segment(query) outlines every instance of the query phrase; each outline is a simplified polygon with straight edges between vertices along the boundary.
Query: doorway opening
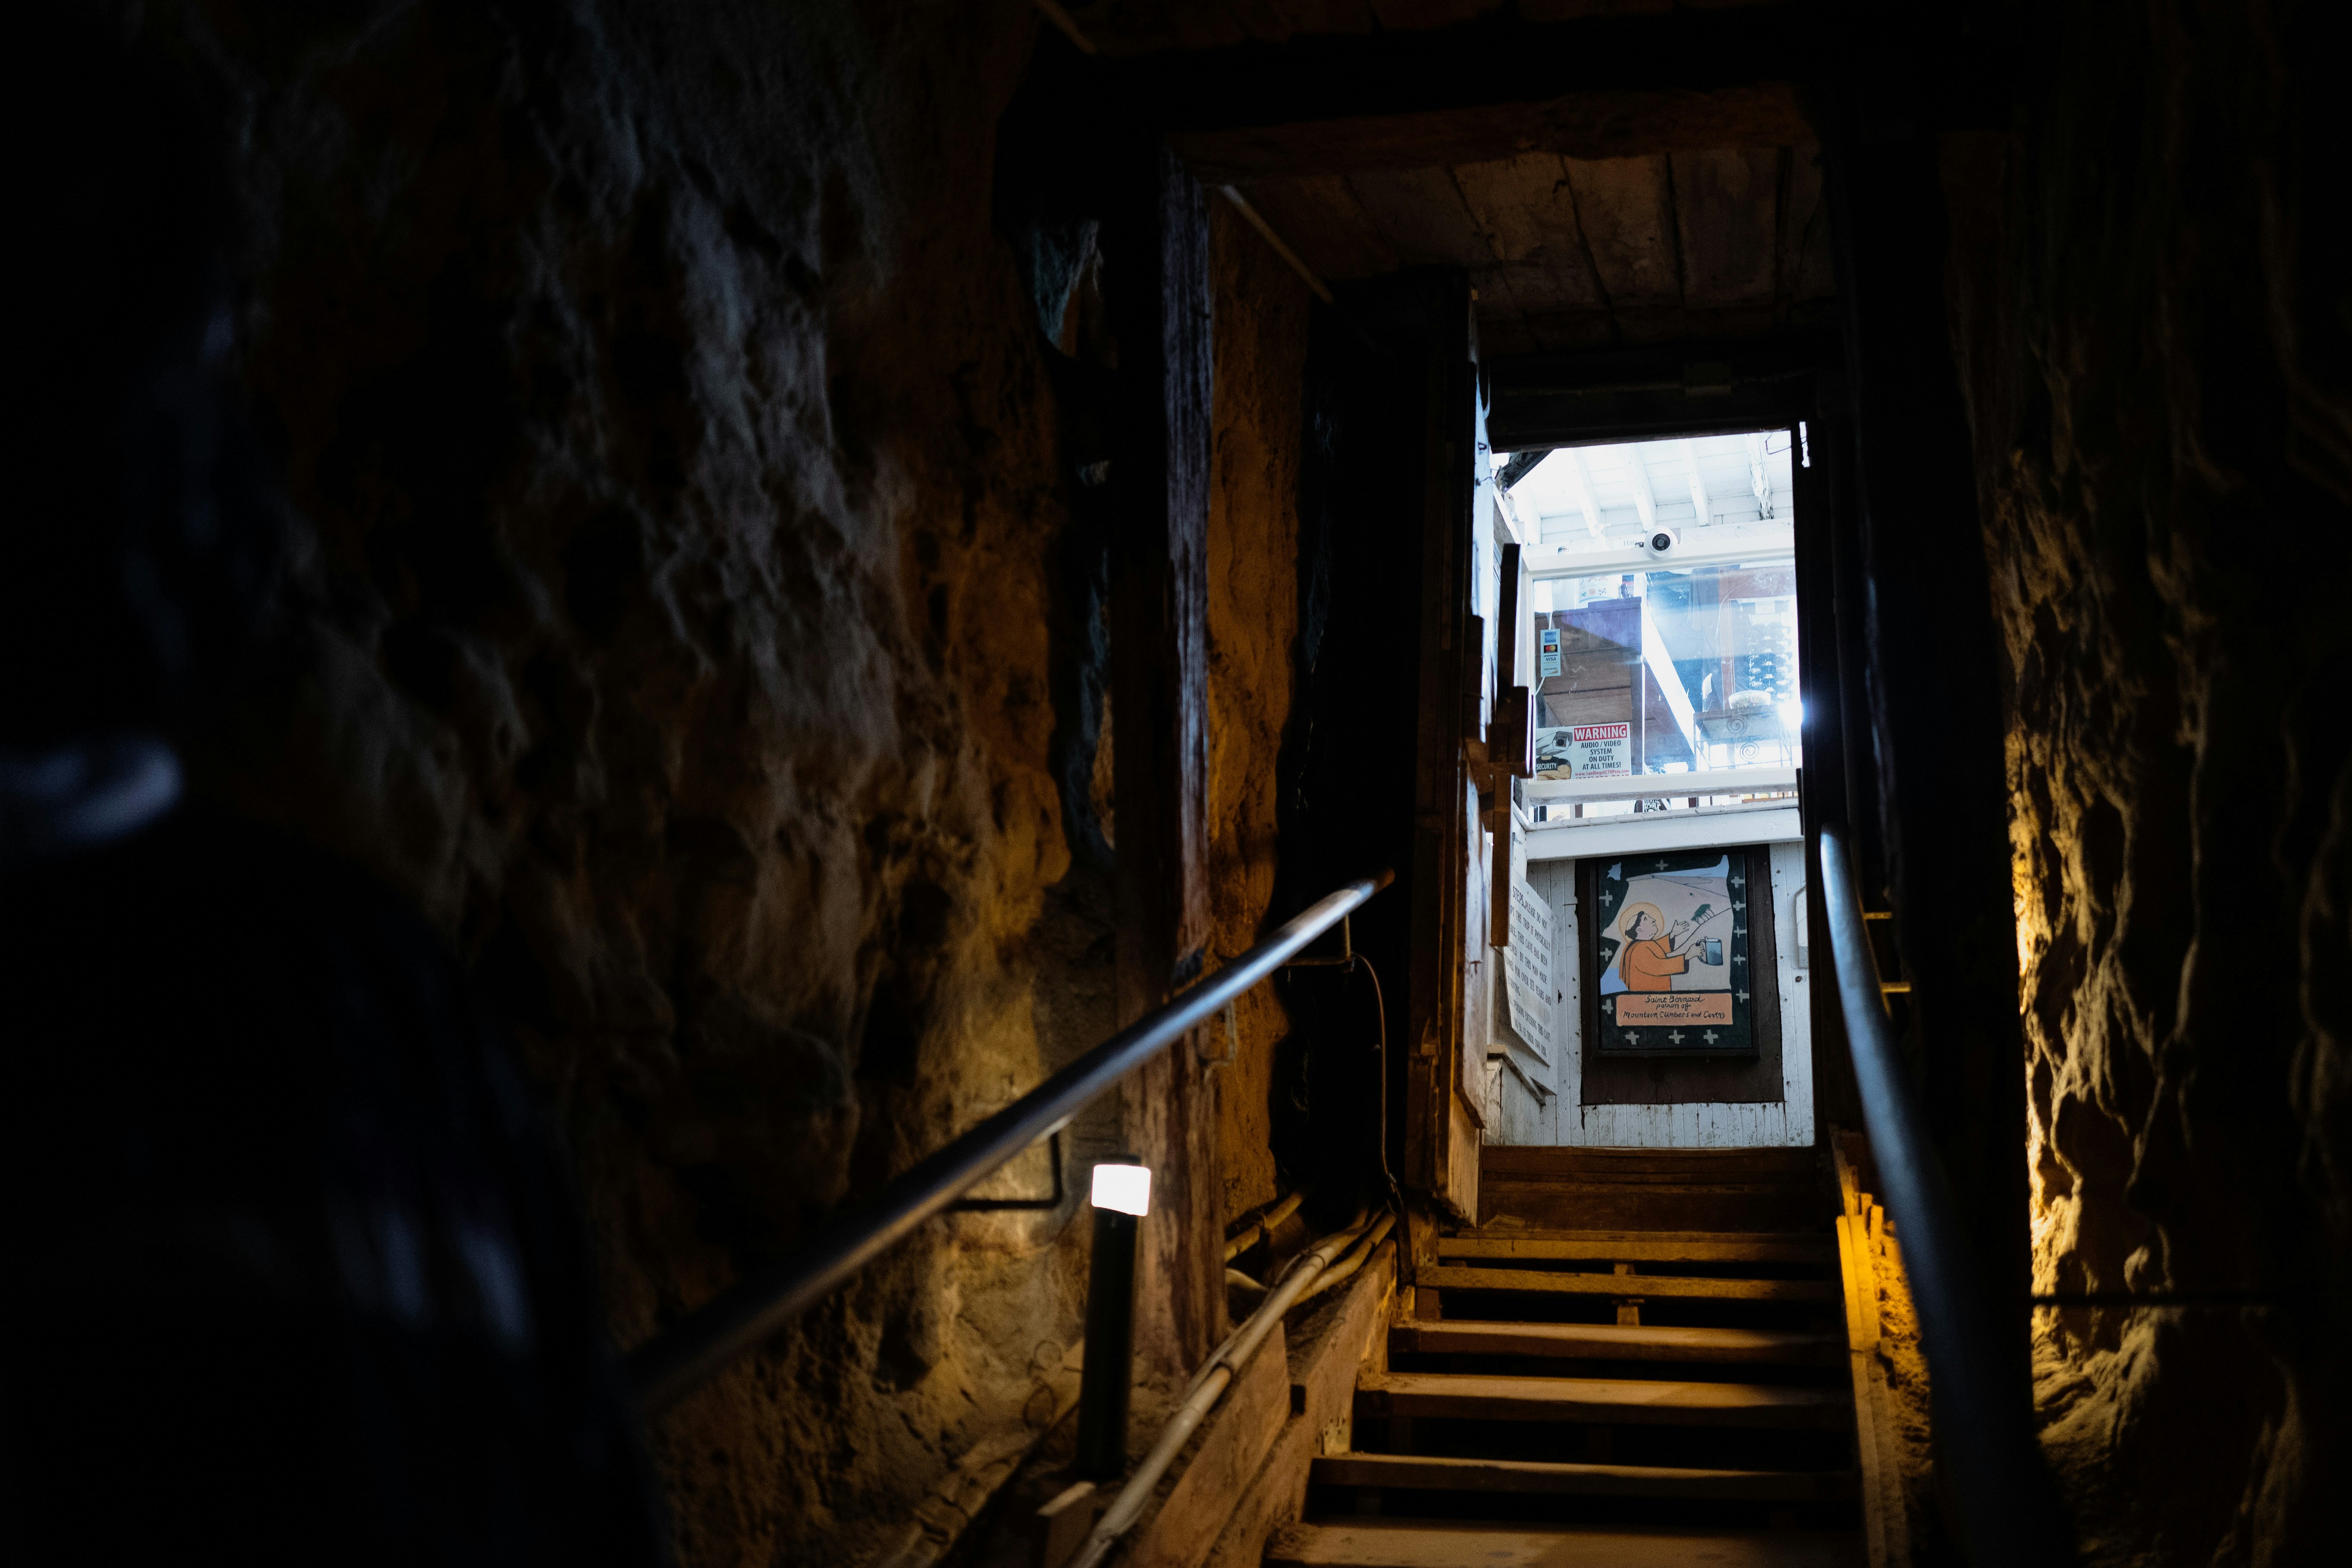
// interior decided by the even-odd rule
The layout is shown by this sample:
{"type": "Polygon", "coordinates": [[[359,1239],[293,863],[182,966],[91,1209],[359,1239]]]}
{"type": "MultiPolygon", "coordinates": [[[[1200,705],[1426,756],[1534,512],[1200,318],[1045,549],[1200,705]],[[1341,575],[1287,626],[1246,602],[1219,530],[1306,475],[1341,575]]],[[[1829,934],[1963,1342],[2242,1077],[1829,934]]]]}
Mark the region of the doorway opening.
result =
{"type": "Polygon", "coordinates": [[[1515,564],[1521,580],[1494,596],[1518,616],[1510,635],[1532,711],[1534,765],[1510,790],[1508,875],[1519,907],[1496,984],[1483,1106],[1486,1144],[1609,1147],[1805,1145],[1813,1142],[1804,835],[1799,795],[1804,720],[1799,664],[1796,471],[1804,459],[1802,434],[1794,426],[1572,446],[1494,458],[1497,575],[1515,564]]]}

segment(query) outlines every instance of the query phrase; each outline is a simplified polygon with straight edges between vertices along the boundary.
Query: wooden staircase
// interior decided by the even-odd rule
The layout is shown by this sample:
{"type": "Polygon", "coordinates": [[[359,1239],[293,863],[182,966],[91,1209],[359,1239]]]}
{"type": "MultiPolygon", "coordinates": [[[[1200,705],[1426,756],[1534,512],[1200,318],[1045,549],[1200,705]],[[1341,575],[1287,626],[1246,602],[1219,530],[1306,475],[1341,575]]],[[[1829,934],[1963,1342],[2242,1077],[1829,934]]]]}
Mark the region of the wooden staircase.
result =
{"type": "Polygon", "coordinates": [[[1401,1294],[1401,1317],[1358,1379],[1351,1452],[1328,1452],[1312,1462],[1306,1517],[1270,1540],[1265,1561],[1290,1568],[1843,1568],[1864,1562],[1836,1191],[1811,1150],[1612,1151],[1489,1148],[1482,1170],[1482,1226],[1415,1230],[1413,1289],[1401,1294]]]}

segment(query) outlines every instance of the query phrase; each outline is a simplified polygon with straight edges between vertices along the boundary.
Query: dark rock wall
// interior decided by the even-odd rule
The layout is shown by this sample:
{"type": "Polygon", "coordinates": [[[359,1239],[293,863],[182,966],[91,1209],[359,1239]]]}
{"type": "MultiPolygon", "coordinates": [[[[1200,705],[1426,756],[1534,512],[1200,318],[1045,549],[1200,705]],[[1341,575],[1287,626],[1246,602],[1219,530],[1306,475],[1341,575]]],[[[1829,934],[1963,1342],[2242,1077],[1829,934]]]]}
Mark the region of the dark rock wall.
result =
{"type": "Polygon", "coordinates": [[[2340,7],[2195,4],[2029,8],[2023,104],[2011,136],[1958,136],[1948,145],[1954,338],[1971,402],[1989,557],[2007,659],[2015,891],[2028,1049],[2036,1289],[2048,1293],[2179,1291],[2200,1299],[2178,1308],[2074,1307],[2033,1318],[2043,1432],[2095,1563],[2315,1563],[2347,1556],[2352,1279],[2352,704],[2342,686],[2352,647],[2352,249],[2344,209],[2347,139],[2330,61],[2343,57],[2340,7]]]}
{"type": "MultiPolygon", "coordinates": [[[[1030,6],[629,3],[508,6],[436,0],[294,11],[223,1],[150,15],[147,37],[218,80],[242,117],[242,181],[256,231],[240,350],[245,375],[281,456],[299,544],[288,625],[261,686],[198,763],[208,790],[362,861],[428,912],[501,1010],[572,1139],[619,1342],[632,1343],[1109,1030],[1101,868],[1076,874],[1051,753],[1074,636],[1063,538],[1071,508],[1034,289],[991,216],[994,126],[1019,82],[1037,21],[1030,6]]],[[[856,1562],[904,1538],[914,1501],[1066,1409],[1084,1268],[1074,1204],[1055,1214],[964,1215],[933,1226],[654,1429],[686,1563],[856,1562]]],[[[1220,347],[1213,708],[1220,949],[1245,945],[1270,894],[1273,754],[1287,713],[1294,598],[1291,461],[1306,317],[1298,282],[1220,216],[1220,347]]],[[[1270,1195],[1263,1118],[1238,1118],[1234,1205],[1270,1195]]],[[[1243,1016],[1246,1058],[1262,1061],[1281,1022],[1257,1002],[1243,1016]]],[[[1007,1193],[1045,1185],[1034,1157],[1003,1179],[1007,1193]]]]}

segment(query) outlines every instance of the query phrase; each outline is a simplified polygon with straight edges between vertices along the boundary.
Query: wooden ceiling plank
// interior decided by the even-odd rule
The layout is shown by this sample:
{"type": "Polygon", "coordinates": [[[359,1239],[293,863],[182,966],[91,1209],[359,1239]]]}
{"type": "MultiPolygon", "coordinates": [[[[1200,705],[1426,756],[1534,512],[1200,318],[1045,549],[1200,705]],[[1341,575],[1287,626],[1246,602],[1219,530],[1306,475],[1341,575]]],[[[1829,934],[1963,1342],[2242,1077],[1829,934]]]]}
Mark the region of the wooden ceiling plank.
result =
{"type": "MultiPolygon", "coordinates": [[[[1673,10],[1677,0],[1520,0],[1520,13],[1530,22],[1574,21],[1601,16],[1662,14],[1673,10]]],[[[1727,0],[1732,4],[1749,3],[1749,0],[1727,0]]]]}
{"type": "Polygon", "coordinates": [[[1676,336],[1734,338],[1752,336],[1771,331],[1777,323],[1774,308],[1769,299],[1750,304],[1710,309],[1684,310],[1676,336]]]}
{"type": "Polygon", "coordinates": [[[1686,324],[1685,312],[1678,303],[1668,303],[1649,306],[1616,306],[1612,312],[1622,342],[1630,344],[1658,343],[1694,335],[1694,331],[1686,324]]]}
{"type": "Polygon", "coordinates": [[[1603,308],[1582,311],[1567,311],[1528,315],[1526,325],[1538,350],[1546,352],[1566,352],[1606,345],[1615,341],[1617,333],[1613,314],[1603,308]]]}
{"type": "Polygon", "coordinates": [[[1707,310],[1774,302],[1780,159],[1778,149],[1727,148],[1698,152],[1676,152],[1670,159],[1685,309],[1707,310]]]}
{"type": "Polygon", "coordinates": [[[1831,298],[1835,294],[1835,281],[1818,145],[1802,142],[1790,148],[1781,232],[1780,290],[1784,300],[1794,302],[1831,298]]]}
{"type": "Polygon", "coordinates": [[[1581,228],[1611,308],[1622,319],[1628,310],[1679,310],[1681,301],[1674,237],[1675,214],[1669,193],[1668,159],[1663,154],[1634,158],[1567,161],[1566,168],[1581,228]]]}
{"type": "MultiPolygon", "coordinates": [[[[1614,16],[1542,23],[1528,21],[1519,7],[1489,4],[1451,21],[1433,13],[1412,20],[1438,25],[1384,25],[1376,31],[1295,37],[1283,44],[1194,50],[1118,62],[1108,75],[1131,108],[1156,114],[1171,132],[1203,132],[1541,103],[1573,96],[1621,93],[1705,97],[1720,89],[1798,81],[1813,69],[1817,47],[1791,5],[1673,10],[1653,16],[1614,16]]],[[[1184,25],[1196,5],[1178,5],[1173,17],[1136,18],[1136,30],[1160,36],[1184,25]]],[[[1072,13],[1129,12],[1132,6],[1071,2],[1072,13]]]]}
{"type": "Polygon", "coordinates": [[[1425,29],[1451,25],[1501,7],[1502,0],[1370,0],[1381,26],[1385,29],[1425,29]]]}
{"type": "Polygon", "coordinates": [[[1780,146],[1814,135],[1792,84],[1773,82],[1702,91],[1597,90],[1541,101],[1245,127],[1173,131],[1170,143],[1205,183],[1231,183],[1279,174],[1406,169],[1437,164],[1460,165],[1535,150],[1590,160],[1738,145],[1780,146]]]}
{"type": "Polygon", "coordinates": [[[1328,281],[1379,276],[1398,269],[1399,258],[1341,175],[1278,177],[1252,183],[1243,194],[1315,274],[1328,281]]]}
{"type": "Polygon", "coordinates": [[[1465,206],[1448,170],[1440,167],[1366,173],[1349,176],[1346,182],[1402,263],[1449,265],[1473,268],[1491,268],[1496,258],[1486,238],[1465,206]]]}
{"type": "Polygon", "coordinates": [[[1272,0],[1224,0],[1224,6],[1241,31],[1251,39],[1266,42],[1278,42],[1290,37],[1297,30],[1284,14],[1285,7],[1272,0]]]}
{"type": "Polygon", "coordinates": [[[1517,313],[1498,306],[1491,307],[1482,299],[1476,310],[1482,359],[1491,355],[1515,355],[1536,352],[1544,346],[1530,331],[1526,321],[1517,313]]]}
{"type": "Polygon", "coordinates": [[[1511,290],[1523,310],[1531,315],[1605,309],[1605,298],[1585,252],[1561,159],[1549,153],[1532,153],[1455,167],[1454,178],[1475,221],[1486,234],[1496,258],[1509,273],[1511,290]]]}
{"type": "Polygon", "coordinates": [[[1265,0],[1266,8],[1279,16],[1289,36],[1339,33],[1362,34],[1373,31],[1381,24],[1370,0],[1265,0]]]}

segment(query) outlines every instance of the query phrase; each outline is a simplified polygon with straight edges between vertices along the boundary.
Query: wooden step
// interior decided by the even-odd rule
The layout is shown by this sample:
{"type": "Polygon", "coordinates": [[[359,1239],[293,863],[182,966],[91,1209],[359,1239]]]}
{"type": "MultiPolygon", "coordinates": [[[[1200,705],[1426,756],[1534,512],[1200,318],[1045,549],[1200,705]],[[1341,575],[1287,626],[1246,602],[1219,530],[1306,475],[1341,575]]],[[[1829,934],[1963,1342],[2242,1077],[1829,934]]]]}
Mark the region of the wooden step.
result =
{"type": "Polygon", "coordinates": [[[1553,1421],[1616,1425],[1650,1425],[1825,1429],[1851,1429],[1853,1419],[1849,1388],[1791,1387],[1728,1383],[1369,1372],[1358,1379],[1359,1415],[1430,1419],[1553,1421]]]}
{"type": "Polygon", "coordinates": [[[1837,1258],[1834,1237],[1800,1234],[1690,1233],[1507,1230],[1440,1237],[1437,1243],[1438,1257],[1466,1258],[1596,1259],[1614,1261],[1763,1262],[1833,1263],[1837,1258]]]}
{"type": "Polygon", "coordinates": [[[1316,1483],[1347,1488],[1668,1499],[1702,1499],[1786,1502],[1814,1502],[1850,1500],[1856,1492],[1853,1471],[1761,1471],[1465,1458],[1364,1453],[1321,1457],[1312,1462],[1311,1476],[1316,1483]]]}
{"type": "Polygon", "coordinates": [[[1846,1360],[1846,1338],[1842,1332],[1812,1332],[1715,1327],[1682,1327],[1497,1322],[1460,1320],[1400,1323],[1391,1331],[1391,1353],[1471,1354],[1636,1361],[1843,1365],[1846,1360]]]}
{"type": "Polygon", "coordinates": [[[1494,1178],[1481,1182],[1478,1216],[1483,1226],[1507,1220],[1525,1227],[1640,1231],[1800,1232],[1832,1215],[1834,1204],[1811,1183],[1771,1185],[1696,1183],[1583,1183],[1494,1178]]]}
{"type": "Polygon", "coordinates": [[[1540,1145],[1487,1145],[1480,1149],[1481,1179],[1647,1182],[1658,1180],[1783,1184],[1811,1184],[1822,1181],[1820,1157],[1811,1146],[1733,1149],[1612,1149],[1540,1145]]]}
{"type": "Polygon", "coordinates": [[[1856,1568],[1863,1561],[1859,1542],[1849,1533],[1795,1530],[1701,1530],[1685,1527],[1617,1527],[1590,1529],[1369,1519],[1285,1526],[1269,1540],[1264,1561],[1274,1568],[1856,1568]]]}
{"type": "Polygon", "coordinates": [[[1656,1275],[1626,1275],[1530,1269],[1443,1266],[1421,1270],[1418,1284],[1443,1290],[1507,1290],[1592,1296],[1654,1299],[1695,1298],[1766,1301],[1836,1301],[1842,1300],[1841,1285],[1830,1281],[1717,1279],[1656,1275]]]}

